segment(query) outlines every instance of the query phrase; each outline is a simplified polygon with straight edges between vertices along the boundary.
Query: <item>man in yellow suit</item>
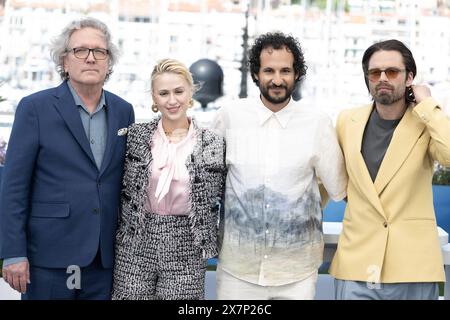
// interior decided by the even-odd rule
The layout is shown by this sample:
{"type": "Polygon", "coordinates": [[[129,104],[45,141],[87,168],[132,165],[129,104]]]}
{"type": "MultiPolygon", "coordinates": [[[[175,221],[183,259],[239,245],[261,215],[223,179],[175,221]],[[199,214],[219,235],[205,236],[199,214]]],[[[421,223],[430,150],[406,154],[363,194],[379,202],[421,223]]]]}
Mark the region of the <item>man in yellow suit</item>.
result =
{"type": "Polygon", "coordinates": [[[444,166],[450,165],[450,121],[432,97],[427,86],[412,84],[416,73],[416,65],[411,52],[401,41],[389,40],[373,44],[365,51],[362,64],[366,83],[374,103],[360,108],[344,110],[339,116],[337,122],[338,139],[344,154],[349,179],[347,193],[348,197],[343,224],[343,230],[339,240],[337,250],[330,268],[330,274],[335,277],[335,293],[337,299],[438,299],[438,282],[445,281],[442,256],[438,236],[432,196],[432,178],[435,159],[444,166]]]}

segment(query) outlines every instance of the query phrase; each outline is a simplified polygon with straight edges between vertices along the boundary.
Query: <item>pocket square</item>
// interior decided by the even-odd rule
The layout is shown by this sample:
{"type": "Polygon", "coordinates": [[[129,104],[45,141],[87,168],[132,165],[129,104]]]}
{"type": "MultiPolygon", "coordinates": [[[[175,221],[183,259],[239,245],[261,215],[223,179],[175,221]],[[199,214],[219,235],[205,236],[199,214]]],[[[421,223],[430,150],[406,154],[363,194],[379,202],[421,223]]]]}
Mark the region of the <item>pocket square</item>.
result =
{"type": "Polygon", "coordinates": [[[127,128],[121,128],[120,130],[119,128],[117,135],[119,136],[123,136],[127,134],[127,128]]]}

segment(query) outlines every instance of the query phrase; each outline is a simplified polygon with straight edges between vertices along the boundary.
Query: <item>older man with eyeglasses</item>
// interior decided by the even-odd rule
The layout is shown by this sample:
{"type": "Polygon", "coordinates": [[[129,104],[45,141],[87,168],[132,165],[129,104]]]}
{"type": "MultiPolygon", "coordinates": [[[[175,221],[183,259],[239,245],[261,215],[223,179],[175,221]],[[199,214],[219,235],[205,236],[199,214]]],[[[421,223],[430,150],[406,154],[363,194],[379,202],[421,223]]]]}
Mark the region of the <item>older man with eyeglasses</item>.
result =
{"type": "Polygon", "coordinates": [[[337,251],[329,271],[335,278],[336,299],[438,299],[438,282],[444,282],[445,278],[433,204],[432,187],[433,163],[437,161],[444,165],[450,165],[450,121],[430,94],[430,90],[425,85],[412,85],[416,72],[416,65],[411,51],[400,41],[389,40],[373,44],[365,51],[362,62],[366,85],[374,101],[368,106],[343,111],[338,117],[337,126],[338,139],[344,154],[349,179],[347,191],[348,201],[343,222],[343,230],[338,243],[337,251]]]}
{"type": "Polygon", "coordinates": [[[22,293],[22,299],[110,299],[114,250],[114,237],[117,224],[126,139],[126,128],[135,121],[132,105],[119,97],[103,89],[117,59],[117,48],[112,44],[110,32],[105,24],[95,19],[85,18],[70,23],[54,41],[52,47],[52,57],[64,82],[57,87],[35,93],[22,99],[18,105],[7,152],[0,197],[0,257],[4,259],[3,277],[11,287],[22,293]]]}

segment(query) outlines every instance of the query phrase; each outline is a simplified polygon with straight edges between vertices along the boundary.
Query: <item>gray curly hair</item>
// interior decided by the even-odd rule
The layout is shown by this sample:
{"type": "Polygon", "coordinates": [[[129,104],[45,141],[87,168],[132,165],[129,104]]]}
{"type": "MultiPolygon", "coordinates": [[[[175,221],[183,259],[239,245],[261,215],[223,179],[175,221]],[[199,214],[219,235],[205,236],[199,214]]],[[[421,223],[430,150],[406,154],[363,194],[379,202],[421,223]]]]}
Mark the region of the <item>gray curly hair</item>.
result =
{"type": "Polygon", "coordinates": [[[113,44],[111,39],[112,37],[107,25],[95,18],[88,17],[70,22],[57,37],[53,39],[51,46],[51,57],[55,64],[57,72],[58,72],[63,80],[67,80],[69,76],[64,69],[64,57],[68,54],[67,50],[70,38],[75,31],[85,28],[91,28],[99,30],[103,33],[109,52],[109,61],[108,59],[109,66],[105,81],[106,82],[113,71],[113,67],[117,62],[119,54],[119,49],[113,44]]]}

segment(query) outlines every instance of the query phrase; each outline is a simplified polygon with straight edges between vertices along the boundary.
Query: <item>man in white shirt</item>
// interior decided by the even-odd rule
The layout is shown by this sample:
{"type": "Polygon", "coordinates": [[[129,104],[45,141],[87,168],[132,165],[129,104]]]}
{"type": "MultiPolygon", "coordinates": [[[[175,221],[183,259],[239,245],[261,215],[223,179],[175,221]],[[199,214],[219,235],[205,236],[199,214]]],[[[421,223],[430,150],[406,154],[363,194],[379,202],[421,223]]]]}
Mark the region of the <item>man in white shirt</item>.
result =
{"type": "Polygon", "coordinates": [[[323,259],[322,215],[318,182],[319,178],[332,199],[338,201],[346,196],[347,177],[343,162],[343,158],[331,120],[310,107],[294,102],[291,96],[296,83],[306,74],[306,68],[301,47],[295,38],[279,33],[269,33],[258,37],[250,51],[249,65],[252,77],[261,92],[260,97],[238,100],[219,109],[212,128],[225,137],[227,145],[226,159],[228,170],[226,185],[224,217],[221,221],[221,246],[217,271],[217,299],[314,299],[318,269],[323,259]]]}

